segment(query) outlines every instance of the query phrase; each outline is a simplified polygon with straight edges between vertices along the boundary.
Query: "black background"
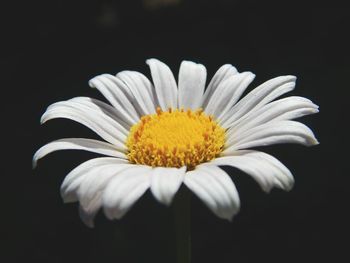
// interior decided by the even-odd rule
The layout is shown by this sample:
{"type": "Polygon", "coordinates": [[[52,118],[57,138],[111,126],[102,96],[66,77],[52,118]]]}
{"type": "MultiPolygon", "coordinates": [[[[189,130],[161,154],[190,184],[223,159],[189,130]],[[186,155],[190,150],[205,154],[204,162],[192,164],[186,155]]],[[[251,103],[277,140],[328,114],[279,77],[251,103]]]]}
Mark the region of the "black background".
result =
{"type": "Polygon", "coordinates": [[[266,195],[250,177],[234,169],[225,169],[231,174],[240,194],[243,207],[232,223],[217,219],[196,197],[192,198],[192,250],[193,262],[308,262],[349,260],[348,251],[349,224],[348,169],[344,169],[349,156],[346,147],[348,132],[346,125],[349,119],[346,110],[349,69],[349,8],[337,1],[262,1],[254,0],[182,1],[178,4],[165,6],[150,6],[141,1],[100,1],[14,1],[3,8],[1,38],[2,117],[3,149],[1,184],[1,262],[175,262],[175,245],[172,224],[172,210],[157,203],[148,191],[121,221],[108,221],[101,212],[98,216],[95,229],[86,228],[79,218],[76,204],[63,204],[59,194],[59,187],[64,177],[74,166],[96,155],[90,153],[71,151],[53,153],[40,162],[36,171],[31,169],[31,156],[42,145],[52,140],[65,137],[98,137],[83,126],[66,120],[55,120],[40,127],[39,120],[46,107],[54,102],[78,96],[88,96],[103,99],[100,94],[87,86],[88,79],[102,73],[116,73],[124,69],[137,70],[149,76],[149,71],[144,62],[147,58],[156,57],[168,64],[176,74],[182,59],[192,60],[206,65],[209,79],[222,64],[231,63],[241,71],[249,70],[258,75],[250,88],[276,76],[290,74],[298,76],[297,86],[293,94],[308,97],[320,106],[320,114],[305,117],[301,120],[312,128],[321,144],[310,148],[294,145],[279,145],[262,149],[279,158],[294,174],[296,181],[294,189],[288,193],[276,189],[266,195]]]}

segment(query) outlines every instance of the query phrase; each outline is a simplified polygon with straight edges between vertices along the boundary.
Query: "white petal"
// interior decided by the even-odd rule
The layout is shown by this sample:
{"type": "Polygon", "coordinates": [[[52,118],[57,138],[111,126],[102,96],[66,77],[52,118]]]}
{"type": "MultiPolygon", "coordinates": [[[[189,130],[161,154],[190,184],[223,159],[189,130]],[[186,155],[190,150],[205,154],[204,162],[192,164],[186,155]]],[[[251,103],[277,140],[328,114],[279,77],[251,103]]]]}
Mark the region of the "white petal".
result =
{"type": "Polygon", "coordinates": [[[122,80],[130,90],[131,94],[134,96],[135,100],[134,104],[139,111],[141,115],[146,115],[155,113],[155,102],[153,97],[155,93],[154,92],[154,88],[150,81],[142,74],[138,72],[134,71],[122,71],[115,76],[122,80]]]}
{"type": "Polygon", "coordinates": [[[102,157],[100,158],[95,158],[85,162],[81,164],[71,171],[65,178],[61,186],[61,195],[65,203],[66,202],[73,202],[77,201],[77,191],[81,183],[88,174],[99,174],[100,168],[111,165],[119,166],[121,164],[128,164],[127,160],[115,158],[107,157],[102,157]]]}
{"type": "Polygon", "coordinates": [[[82,179],[81,183],[77,191],[77,195],[79,199],[80,203],[83,207],[88,207],[89,204],[94,198],[97,193],[103,191],[111,179],[117,174],[122,171],[128,168],[134,167],[134,164],[122,163],[118,164],[112,163],[114,164],[108,164],[94,168],[95,170],[94,172],[86,173],[82,179]]]}
{"type": "Polygon", "coordinates": [[[183,61],[180,66],[178,84],[178,98],[179,108],[190,109],[196,109],[201,106],[201,102],[205,87],[206,77],[207,73],[206,72],[206,68],[201,64],[197,64],[193,62],[189,61],[183,61]]]}
{"type": "Polygon", "coordinates": [[[36,167],[37,161],[47,155],[55,151],[64,150],[83,150],[96,153],[119,158],[127,159],[126,155],[118,150],[114,145],[100,141],[91,139],[79,138],[66,138],[64,139],[57,140],[43,146],[34,154],[33,159],[33,167],[36,167]]]}
{"type": "Polygon", "coordinates": [[[235,125],[231,131],[236,131],[234,132],[241,133],[249,129],[257,126],[275,121],[289,120],[309,114],[313,114],[318,112],[318,106],[314,104],[309,100],[302,97],[292,96],[275,101],[265,105],[258,110],[253,110],[243,118],[237,123],[235,125]]]}
{"type": "Polygon", "coordinates": [[[150,186],[151,168],[146,166],[139,166],[135,165],[135,167],[129,168],[117,174],[109,183],[106,189],[103,194],[103,203],[104,211],[108,219],[119,219],[125,215],[125,214],[133,205],[144,193],[150,186]]]}
{"type": "Polygon", "coordinates": [[[235,167],[241,170],[249,175],[256,180],[264,191],[269,192],[273,187],[277,187],[289,191],[293,187],[294,183],[294,179],[290,171],[280,162],[272,156],[262,152],[256,151],[236,151],[234,156],[230,156],[220,157],[214,160],[209,164],[222,165],[227,165],[235,167]]]}
{"type": "Polygon", "coordinates": [[[282,143],[296,143],[308,146],[319,144],[313,133],[307,126],[301,123],[293,121],[276,121],[278,122],[267,123],[267,124],[258,126],[241,133],[238,133],[227,140],[227,145],[231,145],[223,151],[221,155],[230,155],[237,150],[242,149],[246,149],[254,147],[263,146],[282,143]]]}
{"type": "Polygon", "coordinates": [[[41,118],[41,123],[44,123],[49,120],[56,118],[65,118],[73,120],[82,124],[89,128],[95,132],[105,140],[113,144],[120,149],[125,149],[124,143],[126,139],[126,135],[119,131],[125,130],[121,125],[114,120],[103,113],[88,107],[84,106],[79,103],[72,101],[61,101],[63,102],[58,102],[51,105],[48,108],[41,118]]]}
{"type": "Polygon", "coordinates": [[[115,108],[108,104],[99,100],[87,97],[76,97],[74,98],[69,100],[69,101],[73,101],[97,111],[105,114],[114,120],[119,124],[121,125],[120,130],[123,133],[127,135],[129,134],[129,131],[131,127],[132,126],[124,121],[125,117],[120,114],[115,108]]]}
{"type": "Polygon", "coordinates": [[[229,111],[225,116],[227,117],[221,120],[221,125],[226,128],[233,126],[236,121],[243,116],[244,116],[250,111],[254,109],[256,110],[271,101],[287,92],[291,91],[295,86],[296,76],[281,76],[270,80],[262,84],[253,90],[247,95],[243,98],[235,105],[229,111]]]}
{"type": "Polygon", "coordinates": [[[123,82],[114,76],[108,74],[104,74],[91,79],[89,82],[90,87],[97,88],[115,108],[120,114],[123,118],[124,122],[129,123],[127,124],[132,125],[139,121],[139,115],[130,100],[132,99],[132,94],[130,94],[130,91],[123,82]]]}
{"type": "Polygon", "coordinates": [[[239,211],[240,203],[239,196],[236,188],[234,184],[227,174],[221,169],[213,165],[207,165],[201,165],[197,166],[195,170],[187,172],[185,176],[184,182],[188,188],[192,191],[207,205],[209,209],[213,212],[219,217],[225,219],[232,220],[232,217],[239,211]]]}
{"type": "Polygon", "coordinates": [[[89,227],[92,228],[94,227],[94,219],[101,206],[100,201],[100,197],[98,197],[92,201],[89,206],[90,207],[85,207],[85,208],[80,205],[79,206],[79,215],[84,224],[89,227]]]}
{"type": "Polygon", "coordinates": [[[119,172],[134,165],[130,164],[109,164],[94,169],[87,173],[77,181],[82,181],[81,182],[76,192],[76,194],[80,202],[80,215],[82,219],[88,226],[92,227],[94,218],[97,212],[101,208],[102,202],[102,193],[108,184],[111,179],[119,172]]]}
{"type": "Polygon", "coordinates": [[[156,92],[160,107],[165,111],[169,108],[177,108],[177,87],[175,79],[173,74],[168,66],[162,62],[156,59],[148,59],[146,62],[150,68],[152,77],[156,92]]]}
{"type": "Polygon", "coordinates": [[[203,96],[202,101],[202,107],[205,108],[209,100],[214,92],[220,84],[222,82],[234,75],[238,73],[236,68],[229,64],[224,64],[226,65],[221,66],[215,74],[211,80],[203,96]]]}
{"type": "Polygon", "coordinates": [[[255,76],[252,72],[244,72],[242,73],[233,75],[225,80],[226,81],[221,82],[210,98],[206,107],[205,108],[205,113],[216,116],[218,120],[238,101],[244,91],[253,80],[255,76]]]}
{"type": "Polygon", "coordinates": [[[186,167],[178,168],[157,167],[153,169],[151,179],[151,190],[155,198],[160,202],[166,205],[170,205],[175,195],[182,183],[184,175],[186,171],[186,167]]]}

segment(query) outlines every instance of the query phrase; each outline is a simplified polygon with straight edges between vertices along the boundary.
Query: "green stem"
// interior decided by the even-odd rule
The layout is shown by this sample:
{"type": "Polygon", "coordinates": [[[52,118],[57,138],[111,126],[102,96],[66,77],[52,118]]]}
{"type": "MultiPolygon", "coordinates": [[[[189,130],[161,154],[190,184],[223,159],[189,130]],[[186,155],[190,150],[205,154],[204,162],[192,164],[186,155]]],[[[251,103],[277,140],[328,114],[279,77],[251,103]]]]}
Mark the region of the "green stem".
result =
{"type": "Polygon", "coordinates": [[[177,263],[190,263],[191,261],[191,209],[190,200],[191,196],[189,191],[186,189],[180,189],[184,191],[179,191],[176,199],[174,203],[174,210],[175,228],[176,234],[177,256],[177,263]]]}

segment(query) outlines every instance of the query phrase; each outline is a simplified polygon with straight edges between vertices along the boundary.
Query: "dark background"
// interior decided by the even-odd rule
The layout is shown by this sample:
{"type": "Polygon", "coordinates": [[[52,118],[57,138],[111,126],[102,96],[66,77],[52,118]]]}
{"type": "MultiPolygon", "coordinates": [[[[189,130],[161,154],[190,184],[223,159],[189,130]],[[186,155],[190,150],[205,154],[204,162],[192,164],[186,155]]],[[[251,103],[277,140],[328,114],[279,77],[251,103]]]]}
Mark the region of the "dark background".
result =
{"type": "Polygon", "coordinates": [[[296,90],[290,94],[308,97],[320,106],[320,114],[305,117],[301,120],[313,129],[321,144],[310,148],[294,145],[281,145],[263,148],[283,162],[294,174],[296,181],[294,189],[288,193],[276,189],[266,195],[250,177],[234,169],[225,169],[231,174],[240,194],[242,205],[241,211],[232,223],[216,218],[196,197],[192,198],[192,250],[193,262],[308,262],[349,260],[348,251],[349,223],[348,170],[344,167],[348,160],[346,123],[349,119],[346,110],[350,71],[349,56],[349,10],[343,2],[246,0],[176,1],[172,4],[156,4],[160,1],[14,1],[2,7],[1,26],[1,80],[3,150],[1,184],[0,262],[175,262],[174,231],[172,227],[172,210],[159,205],[148,191],[121,221],[108,221],[101,212],[98,216],[95,229],[86,228],[78,217],[77,204],[63,204],[59,194],[59,187],[65,175],[81,162],[96,156],[86,152],[68,151],[53,153],[40,162],[36,171],[31,169],[31,156],[42,145],[52,140],[65,137],[98,137],[84,127],[67,120],[54,120],[40,127],[39,120],[46,107],[54,102],[78,96],[88,96],[103,99],[99,93],[89,88],[87,83],[90,78],[101,73],[116,73],[125,69],[137,70],[149,76],[149,71],[144,62],[147,58],[156,57],[168,64],[177,75],[179,64],[184,59],[200,62],[207,67],[209,80],[222,64],[231,63],[241,71],[249,70],[258,75],[250,88],[278,75],[292,74],[298,77],[296,90]]]}

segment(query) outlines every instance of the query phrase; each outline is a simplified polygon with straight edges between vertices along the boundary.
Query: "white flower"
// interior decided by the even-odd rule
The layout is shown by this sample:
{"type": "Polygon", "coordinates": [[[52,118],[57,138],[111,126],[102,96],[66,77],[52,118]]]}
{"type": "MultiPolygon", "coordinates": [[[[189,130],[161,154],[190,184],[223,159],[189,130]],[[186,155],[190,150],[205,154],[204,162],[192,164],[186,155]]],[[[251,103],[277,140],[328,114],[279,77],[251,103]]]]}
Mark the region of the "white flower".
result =
{"type": "Polygon", "coordinates": [[[96,132],[106,142],[81,138],[68,138],[55,141],[44,146],[35,153],[33,160],[34,167],[39,159],[54,151],[72,149],[84,150],[108,156],[94,159],[84,162],[69,173],[64,180],[61,187],[61,194],[65,202],[80,201],[80,216],[87,225],[92,226],[94,217],[101,207],[109,219],[120,219],[149,188],[157,200],[166,205],[170,205],[182,182],[219,217],[230,220],[239,211],[240,201],[235,185],[227,174],[217,166],[226,165],[236,167],[254,178],[264,191],[268,192],[274,187],[290,191],[294,182],[291,172],[280,162],[272,156],[262,152],[248,149],[255,147],[283,143],[297,143],[309,146],[318,143],[312,131],[301,123],[290,120],[306,115],[318,112],[318,106],[305,98],[295,96],[274,100],[278,97],[294,89],[296,77],[292,76],[280,76],[265,82],[240,99],[242,94],[256,76],[250,72],[238,73],[233,65],[223,65],[215,74],[205,90],[206,68],[202,65],[187,61],[182,61],[177,84],[169,67],[157,59],[150,59],[146,61],[150,68],[153,84],[142,74],[134,71],[124,71],[115,75],[103,74],[89,81],[90,86],[96,88],[104,95],[111,105],[98,100],[86,97],[79,97],[51,104],[41,118],[42,123],[55,118],[66,118],[79,122],[96,132]]]}

